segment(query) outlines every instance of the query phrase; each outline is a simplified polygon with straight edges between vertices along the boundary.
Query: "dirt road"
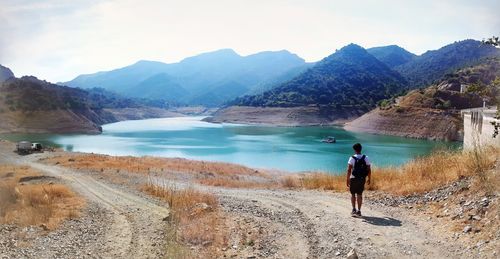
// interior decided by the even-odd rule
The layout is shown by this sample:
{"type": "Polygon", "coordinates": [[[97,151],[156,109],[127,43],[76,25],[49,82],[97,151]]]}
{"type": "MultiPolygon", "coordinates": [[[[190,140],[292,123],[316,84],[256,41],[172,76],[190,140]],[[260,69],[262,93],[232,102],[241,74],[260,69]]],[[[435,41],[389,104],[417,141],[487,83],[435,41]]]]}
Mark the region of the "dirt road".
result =
{"type": "Polygon", "coordinates": [[[22,157],[6,151],[0,159],[0,162],[7,162],[30,166],[47,175],[56,177],[61,179],[73,189],[89,201],[97,204],[106,211],[107,217],[111,219],[105,236],[105,240],[95,240],[96,243],[104,242],[102,251],[98,251],[98,256],[106,258],[157,258],[162,256],[164,248],[162,244],[164,240],[163,235],[167,226],[164,220],[169,214],[169,210],[165,204],[159,205],[153,200],[128,190],[103,182],[81,173],[61,167],[45,165],[37,162],[41,155],[31,155],[22,157]]]}
{"type": "Polygon", "coordinates": [[[461,248],[453,247],[439,240],[403,215],[392,215],[377,208],[366,206],[362,209],[364,214],[363,218],[356,218],[349,216],[350,210],[348,196],[314,191],[279,191],[257,190],[224,190],[218,192],[221,197],[223,206],[230,212],[242,216],[248,224],[261,224],[266,225],[268,242],[258,255],[282,258],[329,258],[337,256],[344,256],[354,247],[363,258],[442,258],[450,256],[457,259],[457,252],[461,248]]]}

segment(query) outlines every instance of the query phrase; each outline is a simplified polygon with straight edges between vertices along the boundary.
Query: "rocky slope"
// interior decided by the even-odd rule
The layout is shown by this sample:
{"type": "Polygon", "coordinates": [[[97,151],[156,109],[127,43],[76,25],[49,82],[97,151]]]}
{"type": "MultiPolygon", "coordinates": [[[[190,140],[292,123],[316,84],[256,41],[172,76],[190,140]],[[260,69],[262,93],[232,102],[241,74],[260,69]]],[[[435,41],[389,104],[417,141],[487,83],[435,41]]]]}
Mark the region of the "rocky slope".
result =
{"type": "Polygon", "coordinates": [[[437,140],[444,140],[453,141],[462,139],[461,130],[461,118],[455,114],[446,111],[435,109],[408,107],[406,108],[393,108],[386,110],[378,108],[343,126],[346,130],[364,132],[378,134],[437,140]]]}
{"type": "Polygon", "coordinates": [[[204,121],[219,123],[234,123],[257,124],[267,125],[288,126],[321,125],[341,124],[345,122],[361,115],[364,111],[352,109],[352,110],[335,111],[329,107],[325,108],[316,106],[286,107],[261,107],[239,106],[232,106],[215,112],[213,116],[206,119],[204,121]]]}

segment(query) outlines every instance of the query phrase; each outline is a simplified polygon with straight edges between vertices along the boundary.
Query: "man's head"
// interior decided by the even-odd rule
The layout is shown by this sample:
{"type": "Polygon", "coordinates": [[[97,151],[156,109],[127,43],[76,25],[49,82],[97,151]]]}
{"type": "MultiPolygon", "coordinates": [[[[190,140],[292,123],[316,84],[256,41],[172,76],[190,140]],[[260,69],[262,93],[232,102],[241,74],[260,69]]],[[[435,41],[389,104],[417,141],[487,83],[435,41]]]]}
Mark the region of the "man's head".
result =
{"type": "Polygon", "coordinates": [[[362,150],[362,145],[359,143],[357,143],[353,145],[353,148],[356,153],[360,154],[362,150]]]}

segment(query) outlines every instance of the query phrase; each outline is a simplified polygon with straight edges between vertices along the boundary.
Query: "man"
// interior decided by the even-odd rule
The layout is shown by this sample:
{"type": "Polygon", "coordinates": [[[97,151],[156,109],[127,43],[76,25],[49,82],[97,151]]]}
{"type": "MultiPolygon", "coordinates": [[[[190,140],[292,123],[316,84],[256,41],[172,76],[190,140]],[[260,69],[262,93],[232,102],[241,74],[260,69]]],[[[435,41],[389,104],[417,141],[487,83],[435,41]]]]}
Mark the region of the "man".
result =
{"type": "Polygon", "coordinates": [[[353,147],[355,154],[349,158],[348,162],[347,179],[346,183],[351,193],[352,212],[351,215],[361,217],[362,195],[364,190],[365,180],[367,177],[367,184],[370,185],[371,173],[371,169],[370,162],[367,156],[361,154],[362,148],[361,143],[355,143],[353,147]],[[358,208],[356,211],[356,202],[357,201],[358,208]]]}

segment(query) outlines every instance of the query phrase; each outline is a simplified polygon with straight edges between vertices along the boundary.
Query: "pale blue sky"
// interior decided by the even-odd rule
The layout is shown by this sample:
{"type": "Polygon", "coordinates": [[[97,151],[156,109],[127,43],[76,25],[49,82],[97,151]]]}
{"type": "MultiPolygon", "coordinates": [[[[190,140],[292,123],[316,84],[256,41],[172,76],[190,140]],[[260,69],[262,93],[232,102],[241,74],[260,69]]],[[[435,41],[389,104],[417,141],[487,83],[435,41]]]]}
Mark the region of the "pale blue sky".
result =
{"type": "Polygon", "coordinates": [[[29,74],[55,82],[69,80],[80,74],[112,69],[128,65],[142,59],[175,62],[185,57],[222,48],[231,48],[243,56],[261,51],[286,49],[310,61],[317,61],[352,41],[366,48],[383,45],[397,44],[416,54],[467,38],[481,39],[494,35],[500,35],[500,0],[477,1],[457,0],[418,0],[414,1],[392,0],[339,1],[331,0],[189,0],[36,0],[0,0],[0,63],[11,68],[17,76],[29,74]]]}

